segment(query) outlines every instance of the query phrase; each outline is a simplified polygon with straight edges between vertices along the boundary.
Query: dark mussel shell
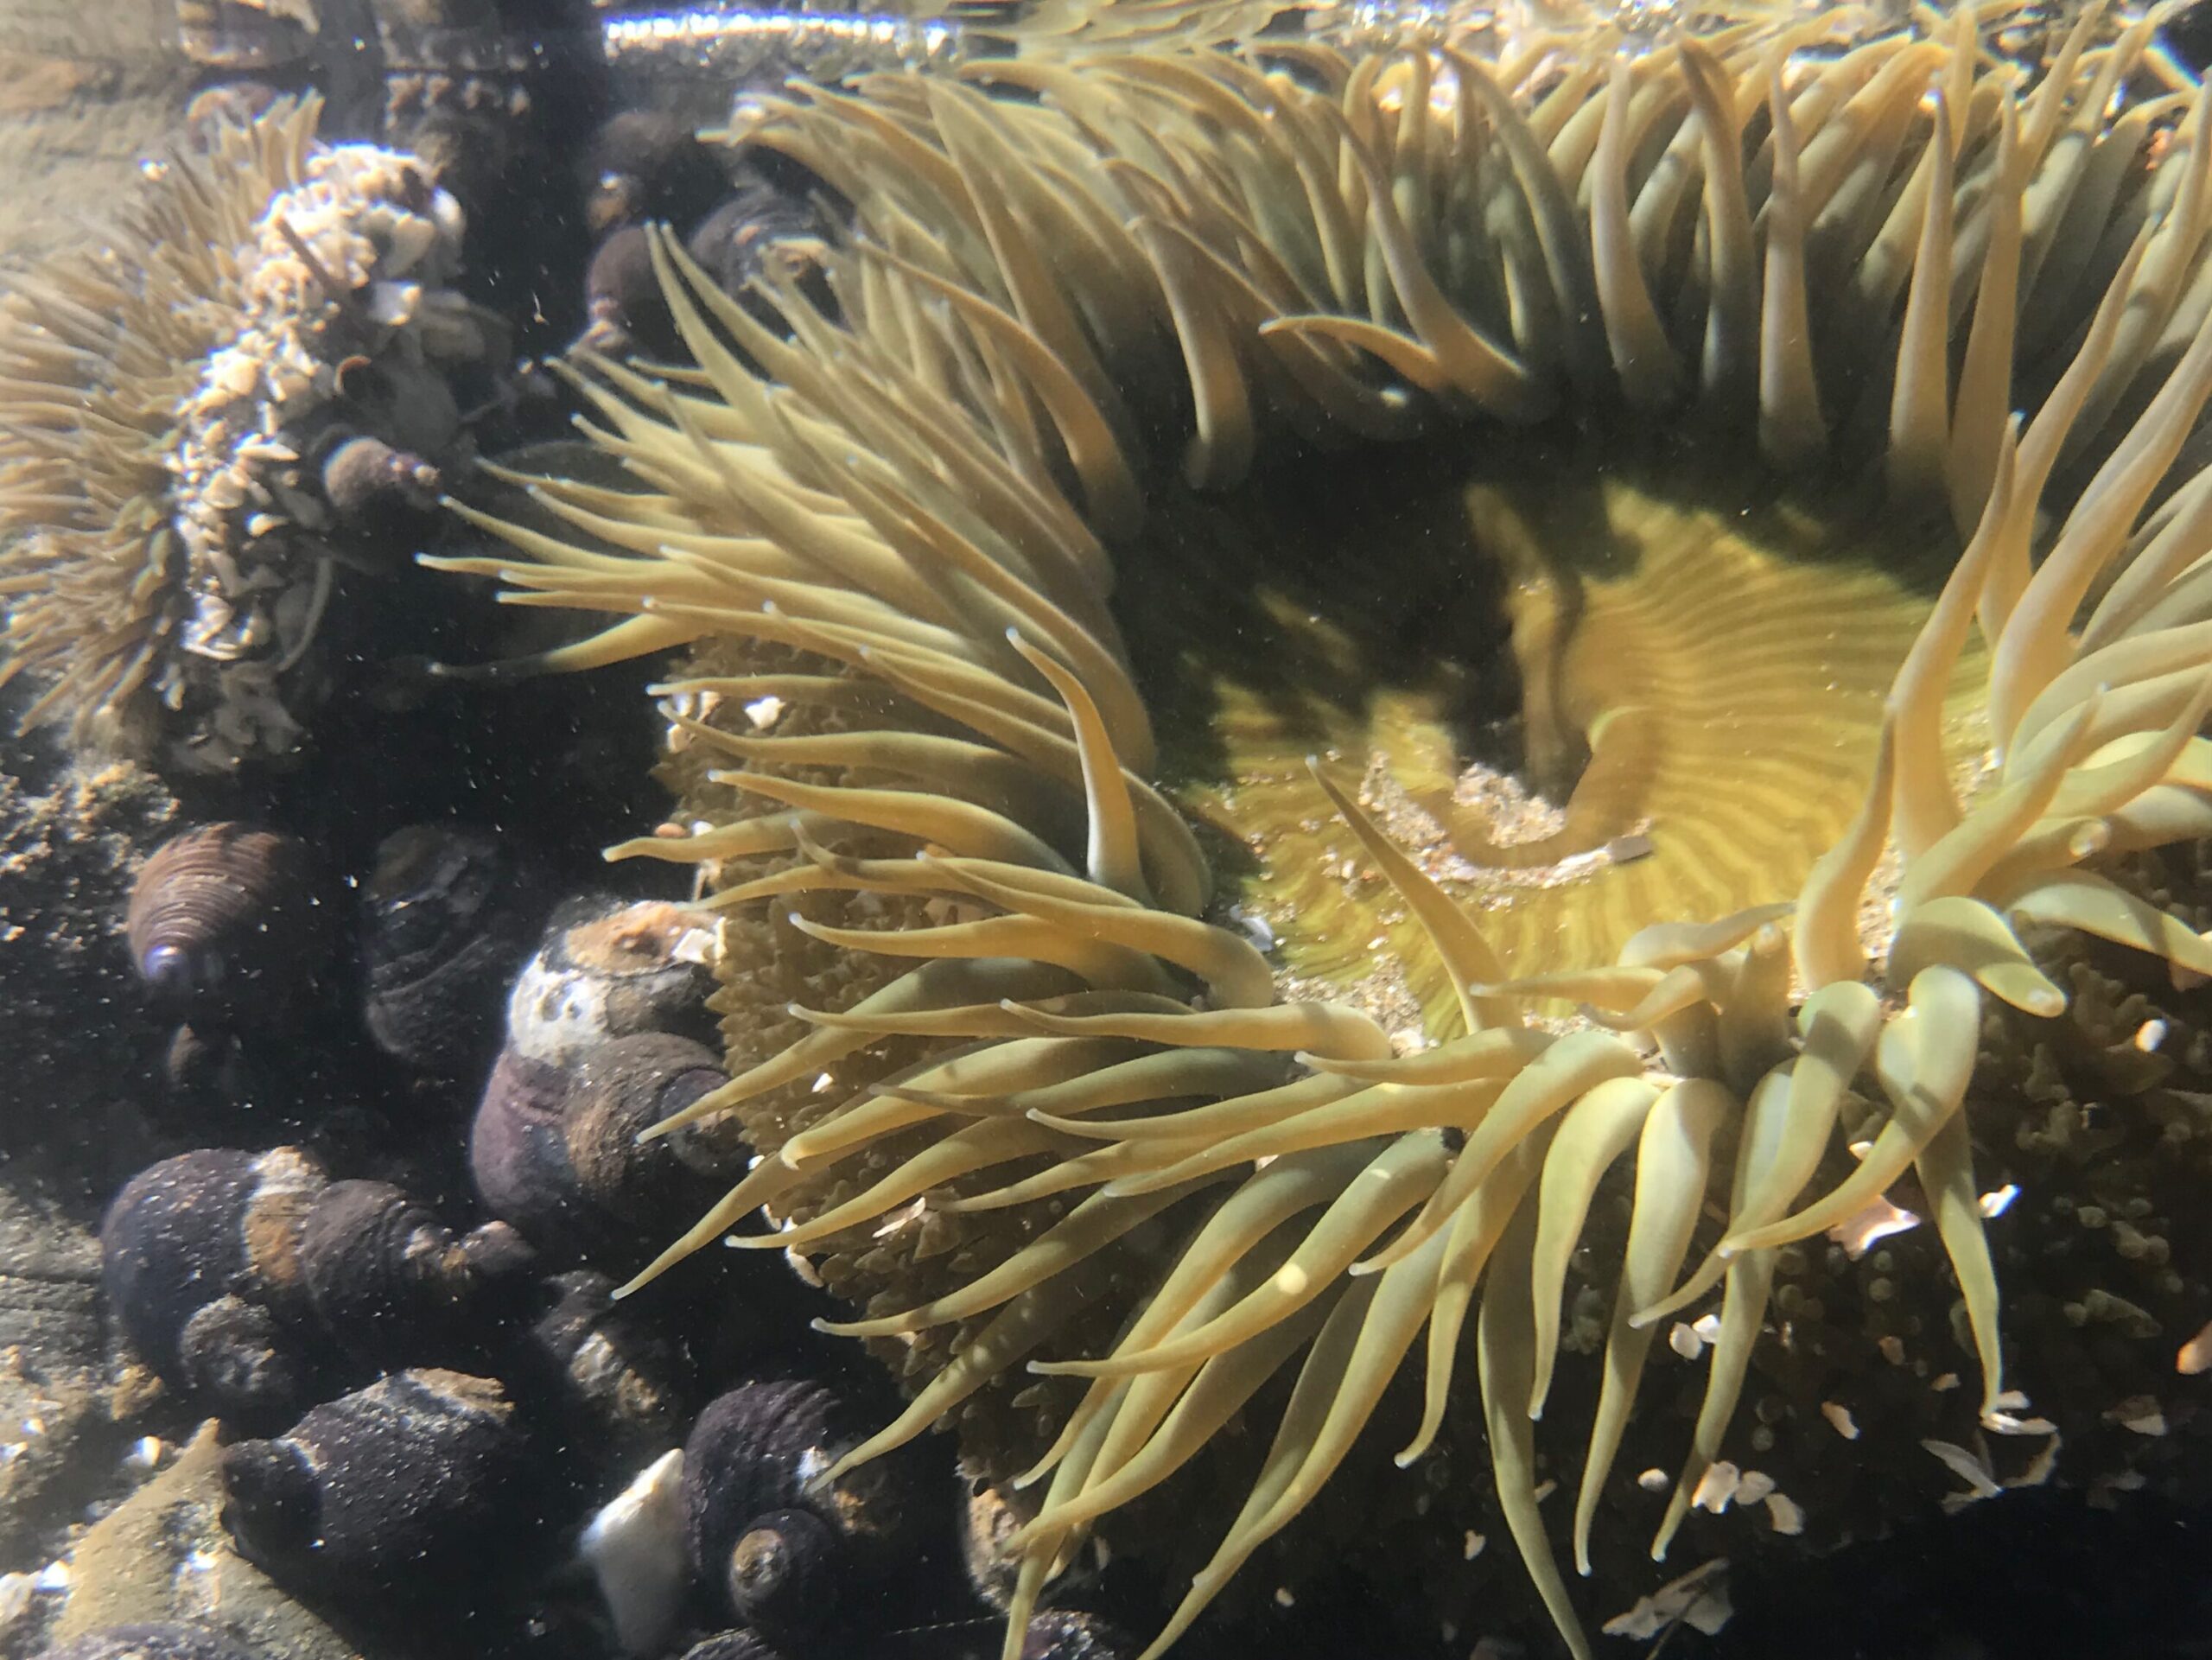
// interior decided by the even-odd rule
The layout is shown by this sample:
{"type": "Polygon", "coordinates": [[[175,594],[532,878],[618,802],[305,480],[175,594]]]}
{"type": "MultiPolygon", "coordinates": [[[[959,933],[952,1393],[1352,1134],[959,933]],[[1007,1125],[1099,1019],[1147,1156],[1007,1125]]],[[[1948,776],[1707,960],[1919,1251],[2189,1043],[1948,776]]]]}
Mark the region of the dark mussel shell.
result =
{"type": "Polygon", "coordinates": [[[473,1125],[468,1155],[476,1188],[486,1208],[556,1261],[587,1260],[625,1269],[640,1265],[664,1243],[676,1220],[697,1214],[743,1163],[741,1146],[715,1146],[688,1132],[640,1143],[639,1133],[695,1102],[726,1081],[715,1055],[702,1045],[669,1034],[647,1032],[604,1040],[575,1067],[550,1065],[507,1048],[493,1071],[473,1125]]]}
{"type": "Polygon", "coordinates": [[[288,1587],[355,1605],[391,1598],[411,1606],[483,1587],[531,1541],[540,1518],[531,1500],[527,1444],[499,1383],[444,1370],[404,1371],[308,1412],[283,1437],[235,1442],[223,1452],[224,1518],[241,1553],[288,1587]]]}
{"type": "Polygon", "coordinates": [[[497,1024],[507,983],[530,951],[545,909],[533,875],[501,838],[489,831],[423,824],[404,827],[383,840],[360,895],[360,948],[365,969],[365,1023],[379,1048],[422,1071],[448,1078],[465,1076],[487,1062],[497,1042],[497,1024]]]}
{"type": "Polygon", "coordinates": [[[301,1226],[326,1180],[321,1166],[302,1148],[282,1147],[257,1154],[220,1148],[196,1149],[153,1165],[125,1184],[111,1203],[101,1225],[103,1277],[110,1307],[132,1347],[161,1377],[223,1410],[262,1409],[286,1401],[294,1377],[285,1332],[305,1304],[299,1252],[301,1226]]]}
{"type": "Polygon", "coordinates": [[[324,967],[329,937],[313,861],[299,838],[242,824],[224,821],[187,830],[162,843],[142,868],[127,907],[126,933],[134,967],[158,1001],[175,1012],[250,1025],[264,1023],[293,1005],[324,967]]]}
{"type": "Polygon", "coordinates": [[[264,1660],[261,1655],[231,1636],[203,1625],[182,1622],[126,1625],[79,1637],[39,1653],[34,1660],[264,1660]]]}
{"type": "Polygon", "coordinates": [[[318,1324],[353,1357],[379,1364],[480,1358],[506,1313],[521,1311],[536,1254],[507,1224],[494,1222],[458,1237],[426,1208],[389,1184],[369,1180],[334,1182],[318,1196],[302,1225],[298,1259],[307,1296],[318,1324]]]}

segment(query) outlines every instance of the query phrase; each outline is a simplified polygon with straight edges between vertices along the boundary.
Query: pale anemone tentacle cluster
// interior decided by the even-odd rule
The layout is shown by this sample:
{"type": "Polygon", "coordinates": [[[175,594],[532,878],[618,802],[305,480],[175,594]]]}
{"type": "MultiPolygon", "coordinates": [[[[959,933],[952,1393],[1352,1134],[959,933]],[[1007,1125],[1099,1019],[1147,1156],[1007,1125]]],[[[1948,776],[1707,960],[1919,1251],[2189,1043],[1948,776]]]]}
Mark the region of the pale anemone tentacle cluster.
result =
{"type": "Polygon", "coordinates": [[[13,544],[0,576],[9,609],[9,675],[26,670],[52,677],[29,718],[67,716],[83,737],[129,721],[181,620],[172,595],[185,557],[170,512],[170,459],[180,410],[197,389],[204,357],[234,323],[238,252],[271,194],[300,182],[319,111],[311,102],[251,126],[225,123],[213,130],[212,154],[168,162],[170,188],[149,191],[128,228],[132,245],[101,250],[53,272],[15,281],[0,311],[0,384],[9,401],[9,429],[0,439],[0,538],[13,544]]]}
{"type": "Polygon", "coordinates": [[[120,209],[99,244],[12,279],[0,300],[0,598],[6,605],[3,679],[22,673],[48,683],[25,714],[26,724],[65,721],[75,744],[219,771],[292,753],[324,692],[336,579],[328,533],[344,518],[318,476],[334,433],[361,432],[434,455],[453,442],[461,417],[444,377],[454,365],[490,356],[497,327],[454,288],[464,228],[460,208],[410,154],[316,139],[321,99],[308,97],[195,124],[173,154],[146,163],[143,189],[120,209]]]}
{"type": "Polygon", "coordinates": [[[1550,1390],[1568,1261],[1606,1173],[1626,1159],[1634,1197],[1572,1531],[1579,1566],[1657,1320],[1719,1288],[1719,1334],[1702,1411],[1654,1551],[1662,1553],[1718,1450],[1760,1331],[1778,1248],[1834,1225],[1916,1170],[1964,1295],[1992,1426],[2012,1423],[1965,1113],[1986,1003],[2051,1017],[2067,1002],[2028,949],[2038,930],[2079,929],[2212,974],[2212,944],[2082,863],[2211,833],[2212,475],[2185,462],[2212,380],[2205,107],[2168,96],[2122,105],[2150,28],[2085,17],[2036,85],[1986,56],[1969,15],[1801,61],[1819,26],[1732,29],[1638,57],[1393,58],[1161,54],[1093,66],[988,65],[1014,96],[902,77],[795,95],[755,135],[811,164],[855,204],[833,321],[787,289],[779,339],[661,243],[663,276],[696,370],[589,366],[600,439],[636,473],[635,493],[540,481],[556,531],[479,518],[522,557],[450,562],[512,582],[532,602],[632,614],[543,665],[582,667],[692,641],[748,642],[773,669],[679,682],[673,692],[835,712],[796,736],[681,722],[686,741],[741,763],[711,777],[753,804],[723,826],[626,843],[617,854],[742,865],[713,904],[789,907],[795,948],[919,962],[759,1057],[672,1123],[757,1103],[817,1077],[836,1085],[664,1259],[698,1249],[765,1204],[784,1229],[739,1243],[825,1251],[921,1199],[945,1216],[1032,1218],[1022,1241],[943,1294],[834,1327],[861,1337],[961,1336],[903,1415],[847,1460],[878,1455],[1020,1368],[1088,1381],[1034,1466],[1012,1631],[1096,1523],[1182,1469],[1277,1374],[1295,1376],[1249,1496],[1149,1654],[1159,1655],[1333,1473],[1425,1331],[1421,1458],[1471,1364],[1507,1523],[1568,1646],[1587,1652],[1537,1505],[1535,1428],[1550,1390]],[[1148,774],[1154,743],[1104,602],[1146,503],[1146,387],[1184,388],[1188,482],[1226,488],[1281,434],[1317,444],[1538,421],[1567,404],[1734,422],[1777,468],[1870,456],[1898,499],[1941,497],[1965,544],[1895,681],[1864,805],[1796,896],[1718,919],[1654,920],[1611,963],[1506,978],[1478,927],[1324,770],[1319,784],[1427,935],[1456,993],[1453,1027],[1410,1054],[1352,1008],[1276,999],[1268,964],[1242,935],[1205,921],[1206,866],[1148,774]],[[1103,1355],[1058,1353],[1055,1336],[1160,1218],[1183,1218],[1182,1243],[1103,1355]],[[1989,773],[1962,801],[1946,757],[1942,692],[1977,635],[1986,649],[1989,773]],[[1819,1186],[1852,1097],[1888,1107],[1854,1171],[1819,1186]],[[1587,1017],[1562,1036],[1523,1016],[1564,998],[1587,1017]],[[1884,895],[1892,913],[1871,965],[1861,918],[1884,895]],[[1727,1222],[1693,1259],[1708,1199],[1727,1222]]]}

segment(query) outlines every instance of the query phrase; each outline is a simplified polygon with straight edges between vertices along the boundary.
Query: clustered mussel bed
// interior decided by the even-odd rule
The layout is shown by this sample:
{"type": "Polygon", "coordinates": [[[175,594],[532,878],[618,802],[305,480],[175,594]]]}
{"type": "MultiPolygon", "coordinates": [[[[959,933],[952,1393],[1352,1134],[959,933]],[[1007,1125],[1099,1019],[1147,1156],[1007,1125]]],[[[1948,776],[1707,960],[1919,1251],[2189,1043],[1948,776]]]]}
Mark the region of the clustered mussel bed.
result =
{"type": "MultiPolygon", "coordinates": [[[[0,802],[70,788],[129,852],[72,867],[67,902],[105,906],[99,964],[35,928],[0,977],[10,1001],[99,1028],[54,1044],[76,1070],[66,1082],[32,1069],[0,1125],[0,1181],[97,1233],[109,1348],[93,1448],[109,1473],[48,1486],[0,1531],[25,1598],[0,1620],[0,1653],[73,1660],[288,1660],[292,1653],[714,1660],[995,1654],[994,1493],[969,1490],[940,1436],[824,1488],[817,1472],[896,1409],[893,1387],[856,1347],[817,1338],[808,1321],[840,1310],[770,1254],[704,1251],[622,1302],[611,1294],[743,1167],[749,1150],[711,1131],[639,1146],[635,1134],[721,1081],[707,995],[715,919],[596,848],[666,809],[636,761],[661,740],[634,671],[499,686],[436,679],[426,662],[488,660],[543,640],[445,580],[419,605],[408,557],[465,536],[454,522],[410,511],[361,519],[376,630],[295,758],[231,776],[86,784],[45,734],[13,743],[0,802]],[[191,1462],[207,1420],[224,1541],[338,1634],[324,1650],[97,1596],[89,1576],[38,1575],[191,1462]]],[[[2008,1311],[2024,1344],[2075,1369],[2046,1386],[2118,1401],[2091,1497],[2037,1486],[2021,1449],[1996,1448],[2004,1498],[1853,1545],[1853,1523],[1805,1498],[1812,1560],[1793,1535],[1734,1562],[1734,1619],[1718,1636],[1672,1628],[1676,1654],[1934,1654],[1944,1641],[2174,1652],[2206,1622],[2190,1531],[2206,1521],[2204,1422],[2158,1402],[2191,1292],[2174,1264],[2212,1261],[2201,1204],[2212,1050],[2202,995],[2152,985],[2120,954],[2075,950],[2071,1021],[2031,1045],[1993,1026],[1980,1097],[1988,1186],[2019,1180],[2040,1225],[1999,1234],[1999,1267],[2055,1288],[2008,1311]]],[[[778,238],[805,235],[822,205],[804,181],[705,149],[672,111],[630,105],[577,54],[504,48],[498,7],[452,6],[474,29],[378,32],[394,68],[354,124],[423,153],[468,213],[468,292],[510,321],[520,352],[677,350],[652,280],[643,226],[664,220],[733,291],[778,238]]],[[[1510,1654],[1515,1578],[1466,1568],[1484,1542],[1440,1525],[1417,1483],[1337,1497],[1280,1551],[1261,1591],[1199,1628],[1183,1652],[1510,1654]]],[[[1859,1415],[1942,1437],[1945,1394],[1924,1358],[1952,1299],[1925,1229],[1850,1259],[1808,1249],[1777,1301],[1808,1336],[1804,1364],[1749,1402],[1778,1464],[1894,1462],[1900,1513],[1911,1513],[1913,1438],[1847,1441],[1818,1408],[1860,1390],[1859,1415]]],[[[1162,1592],[1157,1564],[1098,1561],[1030,1630],[1033,1660],[1126,1656],[1162,1592]]],[[[525,357],[468,424],[472,454],[599,466],[568,440],[566,391],[525,357]]],[[[201,39],[211,100],[237,107],[310,74],[307,43],[210,4],[249,36],[201,39]]],[[[1683,1400],[1646,1413],[1657,1446],[1695,1406],[1695,1372],[1682,1369],[1683,1400]]],[[[2208,876],[2176,855],[2147,879],[2203,894],[2208,876]]],[[[1483,1508],[1464,1460],[1452,1514],[1483,1508]]],[[[501,487],[467,472],[448,481],[464,496],[501,487]]]]}

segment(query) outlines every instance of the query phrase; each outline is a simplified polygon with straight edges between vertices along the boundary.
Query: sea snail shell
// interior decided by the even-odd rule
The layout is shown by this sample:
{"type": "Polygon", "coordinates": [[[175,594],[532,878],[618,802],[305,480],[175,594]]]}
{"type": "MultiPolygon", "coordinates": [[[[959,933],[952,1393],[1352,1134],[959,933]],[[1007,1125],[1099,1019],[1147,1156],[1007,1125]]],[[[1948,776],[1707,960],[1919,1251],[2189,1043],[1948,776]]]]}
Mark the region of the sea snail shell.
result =
{"type": "Polygon", "coordinates": [[[238,823],[220,822],[188,830],[163,843],[147,862],[133,887],[126,918],[126,933],[134,968],[158,1001],[180,1013],[213,1014],[251,1023],[292,1001],[322,964],[325,935],[310,858],[303,843],[294,836],[238,823]]]}

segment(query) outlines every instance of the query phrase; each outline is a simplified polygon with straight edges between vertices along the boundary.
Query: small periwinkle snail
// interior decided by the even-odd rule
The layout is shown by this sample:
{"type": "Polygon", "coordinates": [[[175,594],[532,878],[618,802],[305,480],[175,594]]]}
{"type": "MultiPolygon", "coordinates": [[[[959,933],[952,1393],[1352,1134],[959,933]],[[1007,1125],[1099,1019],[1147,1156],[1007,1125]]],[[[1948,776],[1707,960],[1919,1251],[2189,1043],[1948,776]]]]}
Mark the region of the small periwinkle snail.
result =
{"type": "Polygon", "coordinates": [[[394,1373],[360,1390],[311,1409],[282,1437],[233,1442],[223,1453],[224,1518],[241,1553],[284,1586],[355,1605],[389,1598],[413,1606],[480,1588],[531,1538],[540,1517],[532,1501],[527,1445],[502,1385],[492,1379],[424,1368],[394,1373]]]}
{"type": "Polygon", "coordinates": [[[914,1498],[912,1463],[897,1456],[866,1465],[832,1483],[823,1478],[847,1442],[842,1403],[830,1390],[809,1381],[746,1383],[718,1397],[702,1412],[685,1443],[683,1472],[686,1542],[698,1580],[732,1617],[789,1651],[852,1617],[854,1593],[861,1587],[883,1588],[885,1566],[894,1556],[911,1554],[920,1536],[918,1519],[930,1507],[914,1498]]]}
{"type": "Polygon", "coordinates": [[[304,844],[290,835],[233,822],[219,822],[190,829],[167,841],[148,859],[133,888],[126,915],[126,934],[134,967],[157,1002],[172,1013],[247,1025],[261,1024],[292,1004],[323,967],[329,938],[311,859],[304,844]]]}
{"type": "Polygon", "coordinates": [[[447,1078],[479,1075],[497,1046],[496,1027],[504,988],[531,950],[545,911],[533,874],[501,838],[489,830],[419,824],[396,830],[381,842],[359,897],[360,950],[364,968],[365,1022],[378,1047],[424,1072],[447,1078]]]}
{"type": "Polygon", "coordinates": [[[587,148],[582,169],[587,222],[595,235],[616,226],[659,220],[687,225],[707,212],[725,188],[725,171],[714,149],[699,138],[693,124],[661,111],[632,109],[613,115],[599,128],[587,148]]]}
{"type": "Polygon", "coordinates": [[[379,1366],[416,1361],[477,1361],[506,1316],[524,1313],[536,1254],[510,1226],[495,1221],[458,1237],[426,1208],[394,1186],[380,1181],[350,1180],[333,1183],[316,1197],[302,1224],[298,1249],[301,1277],[315,1320],[351,1356],[379,1366]]]}
{"type": "Polygon", "coordinates": [[[230,1149],[198,1149],[156,1163],[126,1183],[111,1202],[102,1222],[103,1278],[110,1307],[131,1346],[159,1376],[220,1412],[258,1413],[283,1408],[295,1397],[303,1362],[290,1332],[305,1303],[298,1244],[302,1226],[326,1179],[321,1166],[302,1148],[281,1147],[257,1154],[230,1149]]]}
{"type": "Polygon", "coordinates": [[[648,232],[639,225],[625,223],[611,231],[596,246],[585,271],[586,329],[575,343],[579,347],[617,358],[639,353],[666,360],[681,350],[681,342],[652,264],[648,232]]]}
{"type": "Polygon", "coordinates": [[[398,449],[374,436],[358,436],[346,438],[330,451],[322,465],[321,479],[326,498],[340,522],[354,528],[378,524],[435,506],[442,483],[438,469],[418,455],[398,449]]]}
{"type": "Polygon", "coordinates": [[[625,1271],[640,1266],[665,1242],[670,1218],[696,1213],[742,1166],[744,1148],[690,1130],[641,1143],[639,1133],[694,1103],[726,1081],[717,1057],[702,1045],[671,1034],[645,1032],[601,1041],[575,1065],[554,1065],[508,1047],[493,1071],[472,1126],[468,1161],[477,1190],[486,1208],[557,1261],[583,1258],[625,1271]]]}
{"type": "Polygon", "coordinates": [[[257,1154],[226,1148],[200,1148],[157,1163],[124,1185],[102,1221],[103,1275],[110,1306],[134,1351],[163,1379],[215,1412],[257,1420],[295,1409],[316,1372],[351,1370],[364,1376],[410,1362],[475,1362],[505,1328],[519,1326],[531,1312],[536,1255],[512,1229],[495,1220],[459,1237],[403,1192],[380,1181],[327,1180],[322,1167],[302,1149],[283,1146],[257,1154]]]}
{"type": "Polygon", "coordinates": [[[848,1556],[844,1542],[836,1528],[810,1510],[785,1509],[755,1517],[729,1550],[724,1587],[732,1612],[764,1637],[796,1644],[831,1622],[830,1612],[836,1607],[848,1556]]]}

